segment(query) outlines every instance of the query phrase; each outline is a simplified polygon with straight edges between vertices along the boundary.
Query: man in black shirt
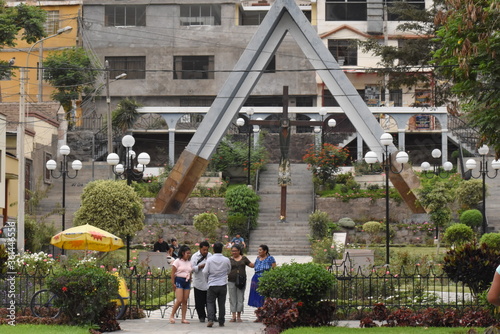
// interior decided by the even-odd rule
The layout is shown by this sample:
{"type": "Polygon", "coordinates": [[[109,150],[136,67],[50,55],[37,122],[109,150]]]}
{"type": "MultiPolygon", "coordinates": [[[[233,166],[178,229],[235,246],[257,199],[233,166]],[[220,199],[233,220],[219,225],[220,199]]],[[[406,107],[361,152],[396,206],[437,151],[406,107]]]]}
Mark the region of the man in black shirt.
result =
{"type": "Polygon", "coordinates": [[[169,252],[170,247],[169,247],[168,243],[164,241],[163,236],[160,236],[157,242],[155,242],[153,250],[155,252],[169,252]]]}

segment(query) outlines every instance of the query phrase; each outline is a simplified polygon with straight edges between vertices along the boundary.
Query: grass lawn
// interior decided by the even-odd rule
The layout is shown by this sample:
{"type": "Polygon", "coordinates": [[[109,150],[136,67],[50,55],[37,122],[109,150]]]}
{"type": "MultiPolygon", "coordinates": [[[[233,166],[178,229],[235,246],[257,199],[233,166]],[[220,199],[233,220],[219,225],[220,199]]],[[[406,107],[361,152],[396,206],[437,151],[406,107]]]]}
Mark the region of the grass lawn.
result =
{"type": "MultiPolygon", "coordinates": [[[[414,256],[421,256],[419,257],[428,256],[435,256],[437,253],[437,247],[418,247],[409,245],[406,247],[390,247],[390,251],[391,255],[396,254],[406,253],[410,253],[414,256]]],[[[385,245],[383,246],[370,246],[369,249],[379,249],[385,253],[385,245]]],[[[441,246],[438,253],[443,255],[447,253],[448,248],[441,246]]]]}
{"type": "Polygon", "coordinates": [[[37,325],[23,324],[19,324],[14,326],[4,325],[0,326],[0,332],[8,334],[30,334],[34,333],[39,334],[55,334],[53,333],[62,334],[89,334],[89,327],[66,326],[60,325],[37,325]]]}
{"type": "MultiPolygon", "coordinates": [[[[374,333],[393,334],[423,334],[421,333],[430,334],[466,334],[471,328],[458,328],[436,327],[388,327],[366,328],[356,328],[334,327],[322,327],[318,328],[304,327],[299,327],[284,331],[282,334],[331,334],[329,333],[342,334],[346,333],[349,334],[357,333],[368,334],[374,333]]],[[[479,334],[484,332],[484,328],[475,328],[479,334]]]]}

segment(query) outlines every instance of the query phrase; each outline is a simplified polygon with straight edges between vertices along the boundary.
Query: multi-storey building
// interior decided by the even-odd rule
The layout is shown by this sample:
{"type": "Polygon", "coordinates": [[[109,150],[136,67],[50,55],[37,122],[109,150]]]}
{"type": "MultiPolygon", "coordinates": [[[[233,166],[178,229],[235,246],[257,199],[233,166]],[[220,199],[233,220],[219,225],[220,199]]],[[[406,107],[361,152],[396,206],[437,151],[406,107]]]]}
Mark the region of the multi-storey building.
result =
{"type": "MultiPolygon", "coordinates": [[[[47,12],[47,19],[45,25],[45,31],[48,37],[55,34],[62,29],[68,27],[73,28],[56,37],[48,39],[35,44],[28,44],[26,41],[19,39],[15,47],[4,47],[0,52],[2,60],[8,61],[14,58],[14,68],[27,68],[26,91],[28,95],[27,99],[28,103],[52,101],[51,96],[53,89],[49,84],[42,80],[43,59],[52,52],[66,48],[77,46],[78,24],[78,19],[82,4],[82,0],[64,0],[62,1],[27,1],[26,3],[32,5],[37,6],[43,9],[47,12]]],[[[20,96],[20,71],[16,69],[13,76],[2,78],[0,82],[1,96],[1,102],[19,102],[20,96]]],[[[21,1],[7,1],[7,6],[14,7],[21,3],[21,1]]]]}
{"type": "MultiPolygon", "coordinates": [[[[48,159],[56,158],[58,139],[65,139],[64,129],[59,137],[59,123],[57,115],[60,105],[52,101],[51,95],[54,88],[42,80],[43,61],[46,56],[52,52],[77,45],[78,25],[78,19],[82,0],[70,0],[66,1],[26,1],[30,5],[38,6],[47,11],[47,19],[45,25],[46,39],[29,44],[19,38],[15,47],[4,47],[0,52],[1,60],[10,61],[14,69],[12,76],[0,78],[0,111],[6,118],[6,123],[0,136],[5,144],[5,149],[1,149],[2,159],[2,165],[6,159],[6,168],[2,167],[2,183],[6,200],[0,198],[0,202],[5,204],[2,214],[4,221],[17,217],[19,200],[24,197],[18,197],[18,179],[24,180],[25,189],[34,191],[39,180],[42,187],[50,183],[50,174],[46,173],[45,163],[48,159]],[[24,173],[20,171],[19,162],[18,131],[19,117],[23,111],[25,116],[24,132],[21,136],[23,144],[25,167],[24,173]],[[25,70],[26,75],[21,85],[21,69],[25,70]],[[25,109],[21,112],[19,104],[23,99],[25,109]]],[[[21,1],[7,1],[6,5],[11,7],[19,5],[21,1]]],[[[29,192],[25,192],[24,200],[29,198],[29,192]]]]}
{"type": "MultiPolygon", "coordinates": [[[[133,97],[143,105],[146,112],[166,108],[175,120],[174,124],[194,122],[199,115],[189,107],[209,107],[260,24],[273,4],[274,0],[224,0],[210,1],[192,0],[134,1],[126,4],[110,0],[104,1],[88,0],[83,4],[82,25],[82,39],[84,47],[94,52],[103,69],[107,60],[110,79],[126,71],[126,79],[109,84],[110,101],[113,108],[122,98],[133,97]]],[[[377,66],[378,59],[360,50],[352,41],[365,40],[374,36],[387,45],[396,45],[417,36],[397,31],[398,18],[391,16],[384,20],[384,2],[376,0],[295,0],[352,83],[388,131],[398,132],[399,145],[405,148],[405,132],[412,132],[432,134],[432,145],[442,146],[446,154],[447,133],[441,131],[447,128],[446,111],[434,115],[414,106],[427,107],[431,105],[431,92],[414,87],[406,87],[385,93],[383,78],[368,70],[377,66]],[[402,114],[394,118],[387,115],[398,112],[402,114]]],[[[277,117],[268,110],[263,111],[258,108],[282,106],[282,85],[289,85],[290,107],[309,108],[331,107],[329,116],[342,111],[335,109],[337,103],[291,36],[286,36],[258,83],[245,103],[245,107],[254,107],[257,118],[259,112],[265,117],[277,117]]],[[[195,128],[183,129],[167,122],[157,140],[167,140],[166,131],[176,131],[176,141],[186,144],[195,128]]],[[[106,114],[106,99],[97,99],[97,113],[106,114]]],[[[296,111],[296,118],[311,118],[310,109],[306,112],[296,111]]],[[[419,7],[430,6],[430,0],[412,0],[419,7]]],[[[364,146],[358,142],[354,146],[358,159],[364,146]]],[[[139,129],[135,129],[136,136],[140,137],[139,129]]],[[[205,109],[200,109],[201,118],[205,109]]],[[[156,135],[148,133],[149,138],[156,135]]]]}

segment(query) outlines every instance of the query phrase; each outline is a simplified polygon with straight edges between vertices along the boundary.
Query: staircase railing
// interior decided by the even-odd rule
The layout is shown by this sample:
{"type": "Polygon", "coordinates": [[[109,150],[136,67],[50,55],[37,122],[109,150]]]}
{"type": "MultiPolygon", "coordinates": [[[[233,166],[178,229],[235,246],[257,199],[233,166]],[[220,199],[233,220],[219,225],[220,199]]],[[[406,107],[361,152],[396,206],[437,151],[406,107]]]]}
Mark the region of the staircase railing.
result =
{"type": "Polygon", "coordinates": [[[93,138],[92,153],[93,161],[104,161],[106,156],[108,152],[107,147],[107,133],[105,133],[105,129],[102,129],[93,134],[93,138]]]}
{"type": "Polygon", "coordinates": [[[480,141],[480,135],[478,131],[469,124],[459,117],[449,114],[448,117],[448,130],[453,134],[459,139],[460,143],[464,145],[470,149],[475,149],[480,141]]]}
{"type": "Polygon", "coordinates": [[[338,145],[343,142],[348,138],[354,133],[357,133],[355,128],[347,117],[341,119],[336,118],[337,122],[336,126],[332,128],[328,127],[323,128],[325,132],[324,135],[324,143],[331,143],[335,145],[338,145]]]}

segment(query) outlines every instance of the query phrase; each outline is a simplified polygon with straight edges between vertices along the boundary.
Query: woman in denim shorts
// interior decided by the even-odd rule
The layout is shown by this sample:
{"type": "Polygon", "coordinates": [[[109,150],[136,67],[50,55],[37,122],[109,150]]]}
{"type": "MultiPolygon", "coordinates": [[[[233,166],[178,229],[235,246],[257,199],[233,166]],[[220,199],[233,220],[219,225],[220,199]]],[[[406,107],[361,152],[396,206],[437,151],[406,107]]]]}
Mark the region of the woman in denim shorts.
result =
{"type": "Polygon", "coordinates": [[[191,254],[190,248],[184,244],[179,250],[179,256],[172,264],[172,271],[171,275],[172,279],[172,284],[175,291],[175,301],[170,318],[170,323],[175,323],[175,314],[181,305],[182,317],[181,323],[186,324],[190,324],[186,319],[188,299],[189,298],[192,267],[190,260],[191,254]]]}

